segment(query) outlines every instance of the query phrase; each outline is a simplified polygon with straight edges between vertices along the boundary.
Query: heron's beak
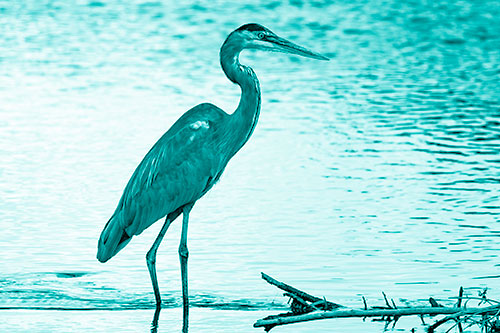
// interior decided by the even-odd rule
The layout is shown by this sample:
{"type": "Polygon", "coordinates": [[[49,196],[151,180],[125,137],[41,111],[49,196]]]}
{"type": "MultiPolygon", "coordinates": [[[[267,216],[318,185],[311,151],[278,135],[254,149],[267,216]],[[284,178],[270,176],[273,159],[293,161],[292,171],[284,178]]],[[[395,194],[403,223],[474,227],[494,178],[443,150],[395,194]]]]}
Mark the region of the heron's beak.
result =
{"type": "Polygon", "coordinates": [[[328,61],[328,58],[320,54],[307,49],[291,42],[285,39],[275,35],[269,35],[265,37],[265,41],[270,42],[273,46],[272,50],[275,51],[294,54],[315,59],[328,61]]]}

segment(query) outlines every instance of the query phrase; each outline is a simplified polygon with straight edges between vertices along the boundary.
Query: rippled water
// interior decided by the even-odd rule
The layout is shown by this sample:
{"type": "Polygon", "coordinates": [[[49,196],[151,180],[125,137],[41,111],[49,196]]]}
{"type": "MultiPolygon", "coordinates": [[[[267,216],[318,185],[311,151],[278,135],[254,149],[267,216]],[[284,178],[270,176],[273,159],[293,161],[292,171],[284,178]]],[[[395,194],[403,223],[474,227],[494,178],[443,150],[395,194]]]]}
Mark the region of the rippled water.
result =
{"type": "MultiPolygon", "coordinates": [[[[187,7],[181,2],[101,1],[53,2],[44,1],[0,2],[0,250],[0,328],[12,331],[147,330],[152,319],[153,296],[144,256],[162,224],[154,225],[103,266],[95,258],[97,238],[115,208],[127,180],[148,149],[185,110],[207,100],[230,112],[238,105],[239,89],[229,83],[218,66],[218,50],[227,33],[246,22],[259,22],[280,35],[333,58],[327,63],[287,55],[245,52],[241,61],[252,66],[260,79],[263,96],[261,119],[252,138],[230,163],[221,180],[192,210],[188,243],[193,332],[251,331],[252,322],[268,314],[282,311],[285,302],[280,293],[259,279],[261,270],[309,292],[349,306],[361,306],[360,294],[376,304],[382,290],[396,299],[444,298],[455,295],[459,286],[467,287],[469,295],[488,285],[491,297],[499,299],[500,175],[500,26],[498,1],[437,1],[423,5],[418,1],[337,2],[295,1],[286,4],[264,1],[242,4],[207,1],[187,7]]],[[[177,250],[180,231],[178,222],[171,227],[160,248],[157,261],[160,288],[168,310],[160,316],[159,332],[179,328],[180,283],[177,250]]],[[[312,330],[383,331],[383,324],[349,319],[276,328],[276,332],[308,332],[312,330]]],[[[397,325],[403,330],[413,327],[423,331],[417,319],[397,325]]]]}

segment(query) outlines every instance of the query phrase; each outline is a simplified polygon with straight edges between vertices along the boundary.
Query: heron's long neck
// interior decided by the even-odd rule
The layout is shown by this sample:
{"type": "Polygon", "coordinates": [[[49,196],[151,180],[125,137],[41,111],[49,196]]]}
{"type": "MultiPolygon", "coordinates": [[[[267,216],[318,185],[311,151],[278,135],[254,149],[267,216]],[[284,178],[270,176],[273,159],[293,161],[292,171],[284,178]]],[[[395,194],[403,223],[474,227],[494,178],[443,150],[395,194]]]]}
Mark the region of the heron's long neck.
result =
{"type": "Polygon", "coordinates": [[[241,87],[241,96],[239,104],[236,110],[231,116],[230,127],[234,138],[233,147],[235,153],[244,145],[251,135],[258,120],[260,111],[261,97],[259,81],[251,68],[240,64],[238,58],[239,52],[242,50],[225,43],[221,49],[220,58],[221,56],[221,65],[227,77],[233,82],[237,84],[241,87]]]}

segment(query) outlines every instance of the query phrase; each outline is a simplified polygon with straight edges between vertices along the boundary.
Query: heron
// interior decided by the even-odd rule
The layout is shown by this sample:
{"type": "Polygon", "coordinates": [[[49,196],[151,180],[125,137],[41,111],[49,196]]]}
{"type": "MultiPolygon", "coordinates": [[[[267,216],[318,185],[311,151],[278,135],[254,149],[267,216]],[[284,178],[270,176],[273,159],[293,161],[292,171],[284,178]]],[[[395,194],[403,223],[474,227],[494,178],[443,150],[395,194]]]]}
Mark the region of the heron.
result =
{"type": "Polygon", "coordinates": [[[211,103],[200,104],[185,112],[154,145],[145,156],[132,175],[126,186],[116,209],[102,231],[98,243],[97,259],[103,263],[113,257],[130,242],[133,236],[137,236],[157,221],[165,217],[165,221],[157,237],[146,255],[146,261],[153,287],[157,309],[161,309],[161,300],[156,271],[156,256],[158,248],[171,223],[179,216],[183,214],[180,241],[178,251],[181,273],[184,325],[182,330],[187,331],[187,320],[189,308],[188,293],[188,254],[187,239],[189,215],[195,203],[217,183],[230,159],[241,149],[251,136],[258,120],[261,106],[261,94],[259,82],[253,69],[239,63],[239,54],[245,49],[256,49],[289,53],[320,60],[329,60],[327,57],[307,49],[278,36],[266,27],[255,23],[248,23],[229,33],[220,50],[220,64],[226,76],[231,82],[240,86],[241,94],[239,104],[234,112],[230,115],[211,103]]]}

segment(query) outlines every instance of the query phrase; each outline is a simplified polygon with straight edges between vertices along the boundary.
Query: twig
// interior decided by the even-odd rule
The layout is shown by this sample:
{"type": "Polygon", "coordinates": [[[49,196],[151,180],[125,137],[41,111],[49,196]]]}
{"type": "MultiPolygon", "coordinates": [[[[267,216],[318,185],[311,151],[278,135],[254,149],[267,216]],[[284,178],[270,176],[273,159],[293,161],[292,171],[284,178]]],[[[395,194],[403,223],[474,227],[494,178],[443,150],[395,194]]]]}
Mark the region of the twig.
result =
{"type": "Polygon", "coordinates": [[[387,306],[387,308],[391,309],[392,308],[388,301],[387,297],[385,293],[386,292],[382,292],[385,302],[387,306]]]}
{"type": "Polygon", "coordinates": [[[459,308],[461,307],[461,303],[463,295],[463,287],[461,286],[459,290],[459,293],[457,303],[457,307],[459,308]]]}

